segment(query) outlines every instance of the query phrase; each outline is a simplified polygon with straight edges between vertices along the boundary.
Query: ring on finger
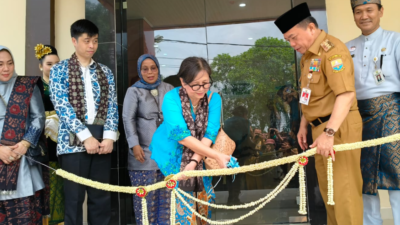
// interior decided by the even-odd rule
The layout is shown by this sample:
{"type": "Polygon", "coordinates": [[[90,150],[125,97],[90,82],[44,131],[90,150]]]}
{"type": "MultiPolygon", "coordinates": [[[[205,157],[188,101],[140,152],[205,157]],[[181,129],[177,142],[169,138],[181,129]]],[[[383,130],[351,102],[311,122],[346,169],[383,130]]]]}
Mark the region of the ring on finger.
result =
{"type": "Polygon", "coordinates": [[[11,162],[15,160],[15,158],[11,156],[9,156],[9,161],[11,161],[11,162]]]}

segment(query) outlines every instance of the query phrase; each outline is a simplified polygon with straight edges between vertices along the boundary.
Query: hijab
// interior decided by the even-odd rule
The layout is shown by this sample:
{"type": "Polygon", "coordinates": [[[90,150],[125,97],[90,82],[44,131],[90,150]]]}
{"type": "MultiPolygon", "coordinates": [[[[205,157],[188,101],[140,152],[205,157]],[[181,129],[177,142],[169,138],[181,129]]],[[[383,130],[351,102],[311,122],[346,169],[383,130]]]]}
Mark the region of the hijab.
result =
{"type": "Polygon", "coordinates": [[[145,89],[150,90],[155,89],[160,85],[162,81],[161,80],[160,68],[159,63],[156,57],[152,55],[148,54],[143,54],[145,55],[140,56],[138,60],[137,66],[137,70],[140,80],[133,84],[132,87],[142,88],[145,89]],[[141,71],[141,67],[144,60],[146,60],[147,59],[152,59],[155,63],[158,69],[158,78],[156,82],[152,84],[147,83],[143,78],[141,71]]]}

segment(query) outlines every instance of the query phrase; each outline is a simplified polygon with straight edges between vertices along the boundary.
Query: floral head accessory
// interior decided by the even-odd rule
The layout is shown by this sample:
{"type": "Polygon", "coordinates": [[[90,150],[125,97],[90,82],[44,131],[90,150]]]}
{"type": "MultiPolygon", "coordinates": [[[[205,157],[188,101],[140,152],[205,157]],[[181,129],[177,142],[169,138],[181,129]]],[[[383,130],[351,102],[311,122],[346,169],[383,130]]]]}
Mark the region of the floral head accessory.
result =
{"type": "Polygon", "coordinates": [[[34,48],[35,50],[35,54],[36,58],[40,60],[42,58],[46,55],[50,54],[51,52],[52,54],[52,51],[50,47],[46,46],[42,45],[44,44],[39,44],[34,48]]]}

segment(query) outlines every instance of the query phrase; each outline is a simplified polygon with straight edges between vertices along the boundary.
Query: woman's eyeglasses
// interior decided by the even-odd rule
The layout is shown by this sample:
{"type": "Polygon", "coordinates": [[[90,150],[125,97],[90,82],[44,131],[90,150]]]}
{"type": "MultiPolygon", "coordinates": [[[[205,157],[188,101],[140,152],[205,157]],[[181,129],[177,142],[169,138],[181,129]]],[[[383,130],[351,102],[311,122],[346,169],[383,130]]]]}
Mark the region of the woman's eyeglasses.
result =
{"type": "Polygon", "coordinates": [[[211,81],[208,83],[206,83],[202,85],[190,85],[188,83],[188,86],[190,86],[193,91],[197,91],[200,90],[201,87],[203,87],[203,89],[207,89],[206,90],[210,88],[212,86],[213,82],[211,81]]]}
{"type": "Polygon", "coordinates": [[[152,72],[157,72],[158,70],[158,68],[156,67],[153,67],[149,68],[145,68],[141,69],[141,71],[143,74],[147,74],[149,71],[152,72]]]}

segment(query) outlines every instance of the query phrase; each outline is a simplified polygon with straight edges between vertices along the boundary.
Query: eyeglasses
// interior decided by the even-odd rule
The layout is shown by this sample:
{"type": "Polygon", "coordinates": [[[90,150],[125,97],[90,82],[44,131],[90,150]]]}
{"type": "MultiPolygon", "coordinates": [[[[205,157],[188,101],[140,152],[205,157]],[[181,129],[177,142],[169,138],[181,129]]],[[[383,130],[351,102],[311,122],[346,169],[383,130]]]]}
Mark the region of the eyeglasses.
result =
{"type": "Polygon", "coordinates": [[[158,70],[158,68],[156,67],[150,67],[152,68],[147,68],[141,69],[141,71],[143,74],[147,74],[149,71],[152,72],[157,72],[158,70]]]}
{"type": "Polygon", "coordinates": [[[193,91],[197,91],[200,90],[201,87],[203,87],[203,89],[207,89],[206,90],[210,88],[212,86],[213,82],[211,81],[208,83],[206,83],[202,85],[190,85],[188,83],[188,86],[190,86],[193,91]]]}

